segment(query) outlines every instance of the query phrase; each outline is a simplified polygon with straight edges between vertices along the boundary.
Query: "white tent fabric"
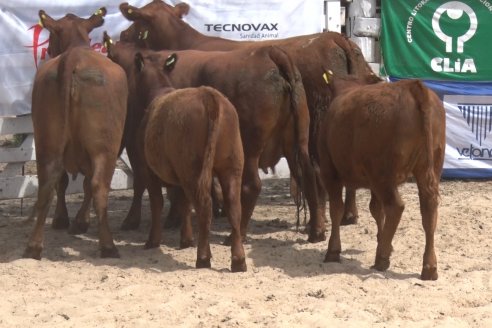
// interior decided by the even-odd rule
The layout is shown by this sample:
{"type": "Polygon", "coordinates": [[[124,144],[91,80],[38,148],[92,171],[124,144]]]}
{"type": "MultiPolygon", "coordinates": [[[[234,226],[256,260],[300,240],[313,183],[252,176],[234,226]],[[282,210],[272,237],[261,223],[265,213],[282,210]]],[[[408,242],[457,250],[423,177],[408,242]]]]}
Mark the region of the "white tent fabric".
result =
{"type": "MultiPolygon", "coordinates": [[[[95,50],[104,52],[101,43],[103,31],[107,31],[116,41],[121,31],[127,28],[130,24],[121,14],[118,7],[122,0],[95,1],[91,0],[48,0],[0,0],[0,29],[2,33],[2,41],[0,45],[0,111],[0,117],[21,115],[30,113],[32,82],[37,66],[41,65],[48,58],[46,53],[48,32],[38,25],[38,11],[42,9],[55,19],[61,18],[67,13],[72,13],[82,17],[88,17],[100,7],[105,6],[107,10],[104,25],[91,33],[91,45],[95,50]]],[[[281,38],[297,35],[320,32],[323,28],[323,1],[286,0],[187,0],[192,9],[185,20],[197,29],[205,34],[240,40],[253,40],[281,38]]],[[[141,7],[151,0],[129,0],[130,5],[141,7]]],[[[171,4],[183,2],[166,0],[171,4]]]]}

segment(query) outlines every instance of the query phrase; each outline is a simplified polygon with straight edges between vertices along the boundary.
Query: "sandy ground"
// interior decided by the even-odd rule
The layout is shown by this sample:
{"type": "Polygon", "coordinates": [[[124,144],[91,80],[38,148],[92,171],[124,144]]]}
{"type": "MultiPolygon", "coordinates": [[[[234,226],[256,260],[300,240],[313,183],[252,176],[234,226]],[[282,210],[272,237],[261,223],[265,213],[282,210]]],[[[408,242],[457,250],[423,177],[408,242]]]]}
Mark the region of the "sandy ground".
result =
{"type": "MultiPolygon", "coordinates": [[[[442,198],[436,240],[439,280],[425,283],[419,279],[424,243],[415,184],[408,183],[400,189],[407,206],[393,243],[394,249],[390,270],[382,273],[370,269],[374,259],[376,244],[376,226],[368,211],[368,192],[359,191],[360,224],[342,228],[342,263],[322,263],[327,243],[307,244],[305,234],[295,231],[295,208],[288,194],[288,181],[284,179],[264,180],[264,187],[250,227],[250,242],[246,245],[248,273],[230,273],[230,249],[220,244],[230,229],[225,218],[214,220],[212,236],[212,269],[195,269],[196,248],[178,250],[179,239],[177,230],[165,231],[163,245],[158,249],[147,251],[142,249],[149,227],[147,198],[144,204],[145,220],[137,232],[121,232],[119,227],[130,205],[131,191],[111,192],[110,215],[115,239],[122,255],[122,259],[99,259],[97,248],[97,229],[94,222],[86,235],[72,237],[63,231],[54,231],[47,224],[44,257],[41,261],[20,258],[32,227],[22,222],[33,200],[25,200],[22,216],[19,201],[0,201],[0,327],[329,327],[492,327],[492,181],[475,182],[451,181],[441,183],[442,198]]],[[[70,213],[74,215],[81,201],[81,195],[73,195],[69,199],[70,213]]]]}

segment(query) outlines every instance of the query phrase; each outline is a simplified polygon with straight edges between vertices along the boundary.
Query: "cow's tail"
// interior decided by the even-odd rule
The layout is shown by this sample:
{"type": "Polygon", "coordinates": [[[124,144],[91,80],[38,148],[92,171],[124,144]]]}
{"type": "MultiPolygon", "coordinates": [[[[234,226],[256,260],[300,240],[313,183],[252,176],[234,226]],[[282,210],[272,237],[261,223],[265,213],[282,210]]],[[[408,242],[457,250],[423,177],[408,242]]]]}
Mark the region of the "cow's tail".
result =
{"type": "Polygon", "coordinates": [[[212,172],[219,132],[219,121],[223,111],[222,104],[217,93],[207,88],[208,92],[204,92],[203,101],[206,111],[208,119],[208,127],[206,147],[205,148],[202,168],[198,180],[198,187],[196,197],[197,201],[206,206],[206,208],[212,207],[210,194],[212,185],[212,172]]]}
{"type": "MultiPolygon", "coordinates": [[[[69,51],[68,53],[61,55],[58,71],[58,79],[59,87],[62,91],[63,107],[61,114],[63,117],[63,122],[64,126],[60,129],[63,136],[60,136],[60,140],[64,140],[69,144],[72,138],[71,123],[70,121],[73,119],[74,104],[78,95],[77,84],[75,80],[76,68],[76,64],[78,57],[69,51]]],[[[77,173],[72,174],[72,180],[77,179],[77,173]]]]}
{"type": "Polygon", "coordinates": [[[304,210],[305,221],[306,219],[306,211],[304,189],[304,182],[302,166],[300,155],[300,141],[301,121],[299,115],[300,110],[299,106],[300,102],[305,95],[305,93],[300,74],[289,55],[283,50],[275,46],[271,46],[269,50],[269,56],[278,68],[280,73],[287,82],[291,105],[290,108],[293,120],[294,120],[294,145],[295,167],[290,169],[296,171],[296,182],[299,187],[300,192],[296,196],[295,202],[297,207],[296,215],[298,228],[300,221],[300,214],[301,210],[304,210]]]}
{"type": "Polygon", "coordinates": [[[433,141],[434,135],[432,130],[431,113],[433,109],[431,105],[432,102],[429,91],[421,81],[415,80],[411,88],[413,97],[418,102],[418,108],[421,113],[425,140],[424,153],[426,164],[425,175],[428,182],[423,187],[428,192],[432,194],[439,195],[438,182],[439,177],[436,176],[434,169],[435,162],[433,146],[434,140],[433,141]]]}

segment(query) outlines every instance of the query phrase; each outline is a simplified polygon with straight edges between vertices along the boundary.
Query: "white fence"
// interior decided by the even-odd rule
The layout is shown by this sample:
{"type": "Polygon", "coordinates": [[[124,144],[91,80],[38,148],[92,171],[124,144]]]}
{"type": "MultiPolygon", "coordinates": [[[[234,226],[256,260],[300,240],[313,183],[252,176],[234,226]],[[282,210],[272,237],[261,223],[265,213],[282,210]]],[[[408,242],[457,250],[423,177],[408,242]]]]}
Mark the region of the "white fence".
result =
{"type": "MultiPolygon", "coordinates": [[[[19,134],[26,134],[27,136],[19,146],[15,147],[0,147],[0,161],[4,166],[3,170],[0,174],[0,200],[37,197],[38,181],[36,175],[25,174],[25,166],[27,162],[35,160],[35,151],[32,131],[33,132],[31,116],[26,116],[7,118],[0,118],[0,137],[19,134]]],[[[115,190],[132,188],[132,178],[131,171],[128,160],[124,152],[120,158],[126,167],[122,169],[118,168],[115,171],[111,185],[111,189],[115,190]]],[[[82,184],[83,176],[79,175],[76,180],[70,182],[66,194],[83,192],[82,184]]]]}

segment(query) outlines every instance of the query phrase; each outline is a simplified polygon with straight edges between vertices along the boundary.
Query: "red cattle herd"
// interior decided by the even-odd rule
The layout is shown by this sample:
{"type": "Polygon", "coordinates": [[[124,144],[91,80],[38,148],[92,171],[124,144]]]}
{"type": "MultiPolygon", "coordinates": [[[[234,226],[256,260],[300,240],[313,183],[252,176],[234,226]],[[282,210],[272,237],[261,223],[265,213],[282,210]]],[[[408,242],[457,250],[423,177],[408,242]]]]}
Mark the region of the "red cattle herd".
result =
{"type": "Polygon", "coordinates": [[[247,227],[262,187],[258,170],[275,166],[282,156],[287,159],[292,179],[307,202],[309,211],[308,240],[313,243],[325,240],[326,200],[328,196],[331,230],[325,262],[341,261],[340,224],[356,220],[355,189],[366,188],[371,190],[370,210],[378,228],[374,269],[383,271],[389,268],[393,237],[405,208],[397,187],[413,175],[418,186],[421,212],[426,241],[421,276],[424,281],[438,278],[434,239],[438,213],[439,185],[445,150],[445,113],[440,99],[417,79],[385,83],[373,74],[357,46],[341,34],[328,32],[273,41],[241,42],[203,36],[180,19],[192,9],[184,3],[174,6],[155,0],[141,8],[120,4],[121,18],[134,22],[126,31],[112,31],[120,34],[120,40],[114,43],[105,32],[102,39],[108,51],[108,57],[90,50],[88,33],[103,24],[107,9],[101,8],[86,20],[70,14],[56,21],[41,9],[40,24],[49,31],[49,59],[39,69],[35,77],[32,98],[32,114],[39,184],[38,197],[33,214],[38,218],[23,256],[40,260],[43,246],[43,229],[53,195],[58,194],[52,227],[82,234],[88,229],[89,205],[93,199],[98,222],[101,257],[119,257],[108,224],[108,192],[118,156],[126,147],[134,173],[134,196],[130,210],[122,225],[123,230],[137,229],[140,223],[143,192],[148,189],[152,223],[145,249],[159,247],[161,241],[163,198],[161,189],[164,185],[172,196],[170,217],[181,225],[181,248],[193,246],[192,211],[194,207],[198,227],[196,268],[211,268],[209,234],[212,217],[213,179],[220,184],[225,213],[231,225],[231,232],[226,241],[231,247],[231,272],[247,271],[243,244],[247,236],[247,227]],[[69,222],[64,196],[69,175],[84,174],[84,201],[74,220],[69,222]],[[341,196],[344,186],[347,191],[345,206],[341,196]]]}

